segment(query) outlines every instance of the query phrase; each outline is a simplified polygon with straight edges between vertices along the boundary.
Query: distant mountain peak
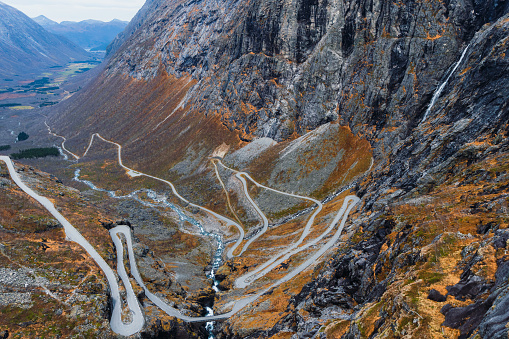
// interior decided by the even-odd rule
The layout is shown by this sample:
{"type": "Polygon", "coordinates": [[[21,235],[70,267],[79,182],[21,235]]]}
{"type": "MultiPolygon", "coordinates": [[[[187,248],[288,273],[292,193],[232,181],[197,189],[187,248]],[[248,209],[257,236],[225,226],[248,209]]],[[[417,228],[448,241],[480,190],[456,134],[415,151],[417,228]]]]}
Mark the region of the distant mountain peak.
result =
{"type": "Polygon", "coordinates": [[[118,34],[124,30],[128,23],[117,19],[107,22],[93,19],[89,19],[78,22],[74,21],[63,21],[59,24],[41,15],[33,20],[52,33],[65,37],[85,49],[94,50],[105,50],[108,45],[118,34]]]}
{"type": "MultiPolygon", "coordinates": [[[[42,25],[31,19],[23,13],[11,6],[0,3],[0,30],[9,33],[2,36],[0,40],[0,77],[10,77],[17,74],[37,72],[44,68],[59,65],[63,65],[73,60],[83,60],[91,57],[85,50],[72,43],[67,39],[52,34],[42,27],[42,25]]],[[[37,19],[51,23],[52,21],[44,17],[40,17],[37,19]]]]}
{"type": "Polygon", "coordinates": [[[119,23],[127,25],[129,22],[130,21],[126,21],[118,19],[114,19],[109,22],[111,23],[119,23]]]}
{"type": "Polygon", "coordinates": [[[59,23],[52,20],[43,15],[41,15],[31,19],[40,25],[44,27],[44,26],[55,25],[59,25],[59,23]]]}
{"type": "Polygon", "coordinates": [[[88,19],[80,21],[81,23],[96,24],[101,23],[105,23],[104,21],[92,19],[88,19]]]}

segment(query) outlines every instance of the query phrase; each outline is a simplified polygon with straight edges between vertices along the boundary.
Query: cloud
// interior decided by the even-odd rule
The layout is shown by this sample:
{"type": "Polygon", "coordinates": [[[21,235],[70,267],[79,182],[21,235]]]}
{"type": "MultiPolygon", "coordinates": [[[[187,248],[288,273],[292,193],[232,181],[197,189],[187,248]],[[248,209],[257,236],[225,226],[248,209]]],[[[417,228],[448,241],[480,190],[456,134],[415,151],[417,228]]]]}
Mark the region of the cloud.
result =
{"type": "Polygon", "coordinates": [[[34,17],[43,15],[55,21],[79,21],[89,19],[93,19],[105,21],[109,21],[113,19],[130,20],[143,5],[146,0],[2,0],[6,3],[14,7],[23,12],[30,17],[34,17]]]}

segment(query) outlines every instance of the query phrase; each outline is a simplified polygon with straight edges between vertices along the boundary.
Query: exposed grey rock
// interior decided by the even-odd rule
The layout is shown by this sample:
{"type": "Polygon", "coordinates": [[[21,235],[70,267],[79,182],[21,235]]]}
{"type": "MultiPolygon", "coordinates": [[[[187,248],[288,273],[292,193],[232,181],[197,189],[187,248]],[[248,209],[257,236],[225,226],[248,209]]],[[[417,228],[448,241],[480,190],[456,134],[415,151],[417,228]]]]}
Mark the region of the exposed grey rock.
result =
{"type": "Polygon", "coordinates": [[[247,165],[251,162],[262,153],[272,146],[273,146],[277,143],[273,139],[269,138],[257,138],[251,142],[247,145],[231,154],[228,154],[224,159],[225,164],[231,164],[234,168],[242,170],[247,165]]]}
{"type": "Polygon", "coordinates": [[[0,306],[5,306],[12,305],[17,307],[26,308],[30,308],[32,305],[32,293],[28,292],[21,292],[19,293],[0,293],[0,306]]]}
{"type": "Polygon", "coordinates": [[[301,0],[289,0],[281,4],[270,1],[243,3],[237,1],[211,2],[170,3],[160,0],[147,3],[136,21],[137,30],[130,30],[131,38],[121,37],[115,44],[124,43],[110,63],[109,74],[121,72],[137,78],[153,78],[159,65],[151,60],[158,60],[168,73],[180,77],[185,71],[202,81],[194,91],[199,97],[193,102],[204,111],[220,111],[241,112],[241,103],[247,103],[257,109],[257,119],[252,113],[247,116],[237,113],[224,120],[229,125],[239,123],[246,132],[279,140],[285,139],[292,132],[291,121],[300,133],[306,128],[315,128],[324,123],[339,119],[359,131],[360,121],[367,121],[379,130],[385,125],[400,126],[390,139],[396,140],[400,132],[405,133],[405,124],[420,116],[420,111],[450,65],[457,59],[462,47],[487,20],[492,21],[504,14],[505,6],[492,1],[481,4],[458,1],[420,6],[411,1],[404,6],[365,1],[347,2],[341,0],[308,2],[301,0]],[[363,106],[354,105],[347,96],[363,94],[363,106]],[[415,99],[406,88],[425,93],[415,99]],[[213,73],[215,86],[203,79],[213,73]],[[224,32],[229,32],[232,36],[224,38],[224,32]],[[151,38],[155,34],[159,35],[157,41],[151,38]],[[190,10],[199,6],[199,11],[190,10]]]}
{"type": "Polygon", "coordinates": [[[507,311],[509,308],[509,291],[508,287],[509,271],[509,263],[505,262],[498,268],[496,276],[497,280],[496,286],[496,290],[494,294],[495,298],[492,307],[487,312],[479,326],[479,332],[482,337],[489,338],[506,338],[509,334],[509,329],[506,327],[509,322],[509,315],[507,311]]]}
{"type": "Polygon", "coordinates": [[[446,296],[443,295],[438,291],[434,289],[431,289],[429,293],[427,298],[434,301],[438,302],[442,302],[446,301],[446,296]]]}
{"type": "Polygon", "coordinates": [[[25,288],[29,287],[31,288],[39,286],[40,283],[49,284],[49,281],[45,278],[39,276],[36,280],[27,270],[23,269],[15,270],[7,268],[0,268],[0,286],[6,286],[25,287],[25,288]]]}

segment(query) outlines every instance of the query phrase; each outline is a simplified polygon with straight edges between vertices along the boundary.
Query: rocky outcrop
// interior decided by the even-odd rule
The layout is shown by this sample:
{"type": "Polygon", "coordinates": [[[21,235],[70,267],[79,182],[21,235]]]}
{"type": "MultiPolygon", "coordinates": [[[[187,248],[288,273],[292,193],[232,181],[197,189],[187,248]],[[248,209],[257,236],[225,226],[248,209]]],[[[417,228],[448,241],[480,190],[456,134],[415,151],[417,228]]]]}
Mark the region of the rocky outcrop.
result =
{"type": "MultiPolygon", "coordinates": [[[[508,335],[508,330],[506,326],[509,321],[509,316],[500,310],[508,305],[509,299],[507,295],[507,291],[509,275],[509,261],[501,260],[497,262],[497,269],[494,283],[490,283],[485,281],[471,270],[472,266],[484,258],[476,252],[471,258],[462,274],[458,283],[447,288],[449,295],[453,295],[456,299],[463,300],[467,298],[474,300],[475,302],[467,306],[459,307],[454,307],[448,303],[440,310],[445,316],[444,326],[456,328],[461,331],[461,337],[468,338],[477,328],[481,337],[503,338],[508,335]]],[[[509,232],[504,231],[502,232],[498,231],[493,239],[495,248],[506,248],[506,242],[509,237],[509,232]],[[505,239],[501,245],[497,245],[499,238],[505,239]]]]}

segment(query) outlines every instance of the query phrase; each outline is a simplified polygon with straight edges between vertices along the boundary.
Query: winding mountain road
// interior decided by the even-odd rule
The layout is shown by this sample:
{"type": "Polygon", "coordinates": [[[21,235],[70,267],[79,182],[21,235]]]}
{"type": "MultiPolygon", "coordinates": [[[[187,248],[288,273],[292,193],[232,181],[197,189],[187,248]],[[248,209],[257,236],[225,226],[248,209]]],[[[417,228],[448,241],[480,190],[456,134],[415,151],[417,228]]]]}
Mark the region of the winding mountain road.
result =
{"type": "MultiPolygon", "coordinates": [[[[246,177],[257,186],[264,189],[280,194],[313,202],[317,207],[309,219],[299,239],[283,251],[276,255],[266,262],[260,265],[253,271],[245,275],[240,277],[236,280],[235,285],[238,288],[244,288],[254,281],[262,277],[287,259],[292,255],[310,247],[310,246],[296,250],[308,235],[311,231],[311,228],[317,215],[323,208],[323,204],[319,201],[312,198],[294,194],[281,191],[268,187],[255,181],[248,173],[237,171],[226,166],[222,162],[218,162],[221,166],[235,173],[235,176],[243,183],[245,195],[257,211],[263,218],[264,226],[260,232],[246,243],[241,253],[241,254],[247,249],[249,245],[266,232],[268,225],[267,218],[251,198],[247,190],[247,185],[246,180],[242,177],[246,177]]],[[[326,234],[323,234],[320,239],[321,240],[326,234]]],[[[328,232],[330,232],[330,226],[328,232]]]]}
{"type": "Polygon", "coordinates": [[[38,202],[52,215],[57,219],[64,228],[66,236],[68,239],[77,243],[93,258],[101,269],[105,274],[109,285],[113,306],[112,317],[110,321],[111,327],[113,331],[119,334],[127,336],[140,331],[144,324],[144,317],[139,303],[133,291],[128,279],[123,281],[127,291],[127,305],[132,313],[133,322],[127,324],[123,323],[121,314],[122,310],[122,303],[119,291],[119,286],[115,275],[113,271],[110,267],[95,249],[67,219],[58,212],[52,202],[47,198],[39,195],[26,185],[22,181],[15,169],[11,159],[7,156],[0,156],[0,160],[5,163],[12,179],[23,191],[38,202]]]}
{"type": "Polygon", "coordinates": [[[65,151],[71,155],[76,159],[74,160],[78,160],[81,158],[75,154],[67,149],[65,147],[65,142],[68,140],[63,136],[59,135],[53,132],[52,132],[51,128],[47,123],[45,120],[44,123],[48,130],[49,134],[54,136],[63,140],[61,144],[61,148],[65,151]]]}
{"type": "MultiPolygon", "coordinates": [[[[240,224],[240,219],[239,221],[236,225],[239,232],[239,236],[235,244],[228,250],[227,254],[226,254],[229,259],[233,258],[234,256],[233,252],[238,248],[242,242],[245,236],[245,233],[243,228],[240,224]]],[[[222,180],[218,171],[216,163],[213,160],[212,164],[213,163],[216,175],[225,193],[227,198],[227,202],[230,209],[237,219],[239,219],[234,210],[231,204],[228,192],[224,183],[222,180]]]]}
{"type": "Polygon", "coordinates": [[[144,173],[134,170],[128,167],[123,164],[121,155],[122,147],[121,145],[115,142],[103,138],[99,133],[93,134],[87,151],[92,143],[94,135],[96,136],[105,142],[115,145],[118,149],[118,162],[121,167],[125,169],[130,176],[142,176],[146,177],[151,178],[164,183],[168,185],[177,198],[193,207],[195,207],[204,211],[211,214],[218,219],[226,223],[226,226],[235,226],[239,229],[243,228],[234,221],[219,214],[211,210],[199,205],[193,203],[189,201],[180,195],[173,184],[170,181],[144,173]]]}
{"type": "MultiPolygon", "coordinates": [[[[231,311],[218,315],[211,316],[193,317],[185,316],[177,309],[169,305],[157,296],[149,291],[139,273],[136,262],[132,245],[131,231],[129,227],[125,226],[118,226],[110,230],[110,234],[117,250],[117,267],[123,268],[123,241],[118,237],[119,233],[124,235],[127,243],[130,263],[131,273],[136,281],[143,289],[148,299],[169,315],[183,320],[189,322],[206,322],[229,318],[270,290],[290,280],[312,265],[329,249],[338,241],[347,219],[350,212],[360,199],[355,196],[351,195],[346,197],[341,208],[331,223],[328,229],[333,229],[336,224],[341,220],[340,225],[331,239],[309,258],[289,273],[269,286],[257,292],[256,294],[245,297],[235,302],[231,311]]],[[[316,238],[307,248],[318,243],[321,239],[316,238]]],[[[119,275],[124,279],[123,275],[127,276],[124,269],[119,275]]],[[[305,248],[295,252],[297,253],[305,248]]]]}
{"type": "MultiPolygon", "coordinates": [[[[313,264],[329,249],[338,241],[350,212],[360,199],[355,196],[350,195],[345,198],[342,206],[329,226],[322,234],[302,246],[300,245],[310,233],[316,216],[322,210],[323,206],[321,202],[312,198],[284,192],[265,186],[257,182],[246,172],[240,172],[230,168],[219,162],[222,167],[235,173],[236,178],[242,182],[245,195],[262,219],[262,229],[243,246],[240,255],[246,251],[250,245],[266,232],[268,227],[268,219],[248,193],[246,178],[259,187],[280,194],[314,202],[317,207],[306,223],[299,240],[252,271],[238,278],[235,282],[235,288],[244,288],[265,275],[293,255],[317,245],[322,240],[333,231],[341,219],[336,231],[325,244],[297,267],[269,286],[234,302],[231,311],[218,315],[202,317],[191,317],[183,314],[177,309],[169,305],[160,298],[149,291],[139,273],[134,254],[132,244],[131,230],[126,226],[117,226],[109,231],[117,251],[117,271],[124,284],[127,294],[126,301],[133,320],[127,324],[122,321],[122,303],[119,292],[119,287],[114,272],[88,241],[58,212],[50,200],[37,194],[22,182],[15,170],[11,159],[6,156],[0,156],[0,160],[6,163],[10,174],[16,184],[26,193],[43,205],[64,227],[67,237],[81,245],[97,263],[106,275],[110,287],[113,304],[113,312],[111,320],[111,327],[114,332],[125,336],[134,334],[140,331],[144,324],[144,317],[139,304],[129,280],[123,261],[124,246],[120,234],[125,237],[130,264],[131,274],[150,300],[169,315],[190,322],[208,322],[216,320],[229,318],[270,290],[291,279],[313,264]]],[[[179,194],[171,182],[148,174],[133,170],[123,164],[121,155],[122,145],[106,139],[96,132],[91,137],[88,147],[82,157],[86,156],[91,147],[95,137],[113,145],[117,146],[118,160],[119,165],[131,176],[143,176],[154,179],[169,185],[173,193],[183,202],[209,213],[229,226],[236,226],[239,231],[240,237],[234,246],[228,251],[227,256],[231,258],[235,249],[242,243],[244,236],[243,228],[236,222],[202,206],[190,202],[179,194]]],[[[63,139],[62,148],[76,159],[81,158],[64,148],[65,138],[52,133],[48,125],[50,133],[63,139]]]]}

